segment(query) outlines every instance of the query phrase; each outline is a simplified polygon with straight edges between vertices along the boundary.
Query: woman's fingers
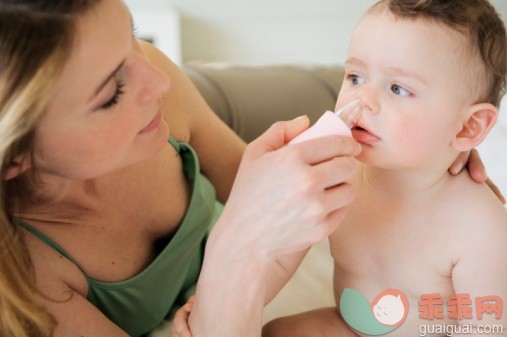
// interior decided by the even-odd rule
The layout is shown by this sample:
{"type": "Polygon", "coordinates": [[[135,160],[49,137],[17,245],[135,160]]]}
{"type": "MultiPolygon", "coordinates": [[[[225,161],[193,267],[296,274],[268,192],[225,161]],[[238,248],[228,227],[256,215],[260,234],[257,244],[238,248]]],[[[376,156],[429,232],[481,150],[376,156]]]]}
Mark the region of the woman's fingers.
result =
{"type": "Polygon", "coordinates": [[[473,180],[478,183],[486,183],[500,200],[504,205],[506,202],[505,198],[499,188],[494,184],[492,180],[487,177],[486,170],[483,162],[477,150],[473,149],[470,151],[460,153],[457,159],[453,163],[449,169],[450,173],[455,175],[461,172],[462,168],[467,168],[468,173],[473,180]]]}
{"type": "Polygon", "coordinates": [[[354,188],[349,183],[343,183],[341,184],[327,189],[325,193],[324,199],[321,203],[323,209],[326,216],[319,224],[316,230],[312,231],[313,235],[315,235],[314,243],[316,243],[327,237],[337,229],[346,214],[346,208],[354,199],[356,195],[354,188]]]}
{"type": "MultiPolygon", "coordinates": [[[[326,136],[291,145],[286,149],[282,149],[289,156],[299,156],[304,162],[312,164],[324,161],[334,157],[343,156],[354,156],[360,153],[360,146],[352,137],[332,136],[326,136]]],[[[281,149],[293,138],[306,129],[309,125],[309,121],[307,117],[303,116],[290,121],[280,122],[275,123],[265,132],[255,140],[248,145],[245,151],[247,160],[253,160],[273,151],[281,149]]]]}
{"type": "Polygon", "coordinates": [[[456,175],[462,171],[469,159],[470,154],[470,150],[465,152],[461,152],[456,159],[451,165],[449,168],[449,172],[454,175],[456,175]]]}
{"type": "Polygon", "coordinates": [[[274,123],[271,127],[260,136],[248,145],[245,152],[247,152],[249,157],[253,159],[257,158],[269,152],[271,152],[281,148],[286,145],[286,143],[303,131],[307,129],[309,125],[309,120],[307,116],[301,116],[290,121],[283,121],[274,123]]]}
{"type": "Polygon", "coordinates": [[[346,156],[357,156],[361,150],[361,146],[352,137],[336,136],[323,136],[325,137],[320,137],[294,144],[289,145],[287,149],[283,149],[291,155],[300,157],[303,162],[312,165],[318,164],[326,161],[332,158],[346,156]]]}
{"type": "Polygon", "coordinates": [[[327,161],[313,166],[312,170],[313,170],[312,174],[319,180],[319,187],[325,188],[330,188],[334,186],[342,184],[344,182],[351,180],[354,176],[356,172],[357,168],[357,162],[354,158],[341,156],[333,158],[327,161]]]}
{"type": "Polygon", "coordinates": [[[506,204],[506,200],[499,188],[494,184],[492,180],[488,178],[486,181],[486,183],[500,200],[504,205],[506,204]]]}
{"type": "Polygon", "coordinates": [[[192,335],[188,323],[188,318],[192,309],[194,298],[192,297],[184,306],[177,310],[172,323],[171,330],[168,337],[192,337],[192,335]]]}
{"type": "Polygon", "coordinates": [[[477,150],[473,149],[472,151],[471,149],[470,155],[468,158],[467,166],[469,173],[470,177],[475,181],[479,183],[483,183],[487,180],[487,176],[484,164],[477,150]]]}

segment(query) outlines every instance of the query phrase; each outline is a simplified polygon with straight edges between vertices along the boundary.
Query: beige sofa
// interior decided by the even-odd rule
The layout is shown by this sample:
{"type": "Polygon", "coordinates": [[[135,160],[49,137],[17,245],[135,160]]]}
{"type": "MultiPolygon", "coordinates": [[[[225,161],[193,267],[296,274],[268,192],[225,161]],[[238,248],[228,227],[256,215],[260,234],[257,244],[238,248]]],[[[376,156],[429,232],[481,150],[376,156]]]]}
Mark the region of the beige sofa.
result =
{"type": "Polygon", "coordinates": [[[269,127],[274,121],[291,119],[300,115],[307,114],[313,122],[325,111],[334,108],[338,91],[343,77],[343,68],[339,66],[331,67],[273,66],[256,67],[234,66],[228,66],[216,64],[209,64],[189,63],[184,66],[184,71],[192,80],[215,113],[241,137],[248,142],[254,139],[269,127]]]}

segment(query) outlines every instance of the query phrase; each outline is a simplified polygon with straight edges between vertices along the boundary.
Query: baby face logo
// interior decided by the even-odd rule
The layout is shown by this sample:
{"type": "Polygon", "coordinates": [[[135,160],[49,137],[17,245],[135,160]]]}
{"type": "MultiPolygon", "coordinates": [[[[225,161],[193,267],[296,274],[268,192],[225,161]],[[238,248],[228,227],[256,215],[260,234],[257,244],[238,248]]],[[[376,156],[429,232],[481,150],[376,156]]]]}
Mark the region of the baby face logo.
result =
{"type": "Polygon", "coordinates": [[[345,288],[340,299],[340,310],[343,318],[350,327],[361,333],[376,336],[386,334],[394,330],[404,322],[408,313],[408,300],[405,294],[396,289],[388,289],[383,291],[377,295],[370,305],[365,297],[359,292],[350,288],[345,288]]]}
{"type": "Polygon", "coordinates": [[[371,309],[377,321],[386,326],[400,326],[404,321],[408,312],[408,299],[402,292],[396,289],[388,289],[381,292],[372,302],[371,309]]]}

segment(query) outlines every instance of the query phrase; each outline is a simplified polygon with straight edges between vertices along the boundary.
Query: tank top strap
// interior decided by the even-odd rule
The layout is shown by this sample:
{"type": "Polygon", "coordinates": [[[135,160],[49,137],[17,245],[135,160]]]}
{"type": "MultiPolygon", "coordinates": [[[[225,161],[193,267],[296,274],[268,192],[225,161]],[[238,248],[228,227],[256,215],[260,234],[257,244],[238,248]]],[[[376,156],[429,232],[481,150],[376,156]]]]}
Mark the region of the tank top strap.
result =
{"type": "Polygon", "coordinates": [[[62,255],[70,261],[79,268],[78,264],[76,262],[68,253],[45,234],[20,219],[16,218],[14,221],[19,225],[35,236],[37,238],[44,243],[62,255]]]}
{"type": "MultiPolygon", "coordinates": [[[[22,220],[16,217],[13,221],[25,229],[32,234],[41,241],[62,255],[70,261],[79,268],[79,266],[77,263],[68,253],[45,234],[22,220]]],[[[185,150],[185,147],[180,143],[173,137],[169,135],[168,141],[175,149],[179,153],[185,150]]]]}
{"type": "Polygon", "coordinates": [[[170,135],[168,139],[169,143],[174,147],[177,152],[180,152],[181,148],[180,144],[175,138],[170,135]]]}

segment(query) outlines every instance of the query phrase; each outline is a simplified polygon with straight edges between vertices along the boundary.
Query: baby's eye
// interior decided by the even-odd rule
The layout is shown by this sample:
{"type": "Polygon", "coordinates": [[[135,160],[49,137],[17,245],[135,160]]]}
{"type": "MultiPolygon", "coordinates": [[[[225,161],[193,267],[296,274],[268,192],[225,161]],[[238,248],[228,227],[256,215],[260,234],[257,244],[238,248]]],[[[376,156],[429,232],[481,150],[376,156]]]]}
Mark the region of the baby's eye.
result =
{"type": "Polygon", "coordinates": [[[396,94],[396,95],[403,96],[410,96],[411,94],[409,91],[400,86],[396,84],[393,84],[391,87],[392,92],[396,94]]]}
{"type": "Polygon", "coordinates": [[[347,80],[349,80],[353,85],[357,85],[362,84],[364,83],[364,79],[363,79],[358,75],[353,74],[349,74],[348,76],[347,74],[347,80]]]}

